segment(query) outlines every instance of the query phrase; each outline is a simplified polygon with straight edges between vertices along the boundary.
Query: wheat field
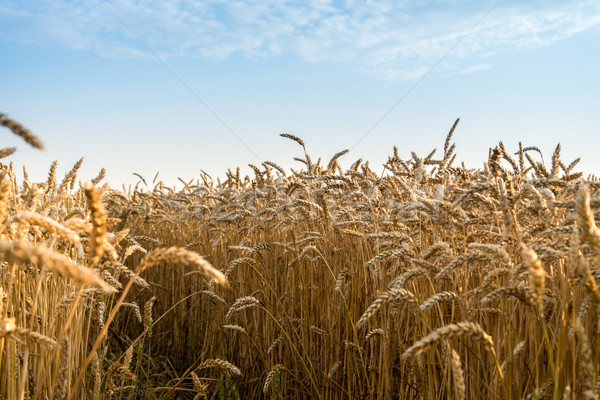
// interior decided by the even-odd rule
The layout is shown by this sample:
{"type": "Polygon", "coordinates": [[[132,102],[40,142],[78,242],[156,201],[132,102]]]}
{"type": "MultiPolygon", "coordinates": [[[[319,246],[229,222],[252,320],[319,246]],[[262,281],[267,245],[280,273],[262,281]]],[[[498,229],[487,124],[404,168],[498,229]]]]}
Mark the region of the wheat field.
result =
{"type": "MultiPolygon", "coordinates": [[[[345,171],[339,163],[346,150],[324,162],[312,160],[301,138],[284,133],[282,139],[297,142],[299,168],[286,171],[272,161],[250,166],[255,175],[242,177],[238,169],[228,171],[224,181],[205,175],[176,189],[142,177],[135,187],[119,190],[103,183],[104,170],[95,177],[78,177],[81,160],[60,180],[52,163],[46,182],[33,182],[9,163],[0,163],[0,399],[577,399],[599,399],[600,232],[595,223],[600,214],[600,182],[575,171],[578,161],[562,162],[558,145],[546,164],[539,148],[521,146],[509,152],[502,143],[491,148],[483,169],[468,169],[457,163],[452,136],[459,120],[455,121],[440,151],[403,160],[394,147],[382,173],[375,173],[367,161],[357,160],[345,171]]],[[[19,123],[0,113],[0,124],[38,149],[43,142],[19,123]]],[[[15,151],[10,148],[0,150],[3,159],[15,151]]]]}

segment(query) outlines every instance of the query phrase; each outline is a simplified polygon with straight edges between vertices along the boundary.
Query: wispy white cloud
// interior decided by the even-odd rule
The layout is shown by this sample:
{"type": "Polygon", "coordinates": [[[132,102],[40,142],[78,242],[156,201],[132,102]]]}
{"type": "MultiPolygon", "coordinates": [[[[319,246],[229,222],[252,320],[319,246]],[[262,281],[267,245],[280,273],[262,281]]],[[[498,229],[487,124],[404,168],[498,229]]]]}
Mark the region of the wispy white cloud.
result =
{"type": "MultiPolygon", "coordinates": [[[[265,0],[150,1],[146,0],[111,0],[106,3],[158,52],[170,57],[198,57],[220,61],[236,53],[242,53],[249,57],[268,57],[291,53],[310,63],[333,61],[348,63],[359,69],[386,79],[409,79],[420,75],[452,46],[479,18],[491,5],[476,1],[347,0],[342,2],[330,0],[312,0],[304,2],[265,0]]],[[[142,57],[148,53],[135,38],[101,2],[75,2],[68,0],[40,0],[33,2],[10,0],[0,5],[0,40],[25,43],[56,44],[72,49],[93,51],[108,57],[142,57]]],[[[479,58],[512,48],[530,48],[546,46],[600,24],[600,3],[595,0],[578,0],[567,2],[555,0],[541,0],[525,2],[505,0],[453,51],[454,61],[474,57],[479,58]]],[[[477,70],[460,65],[449,69],[461,69],[465,73],[477,70]]]]}
{"type": "Polygon", "coordinates": [[[450,77],[448,76],[463,75],[468,74],[479,71],[483,71],[491,69],[491,65],[489,64],[477,64],[459,70],[450,72],[445,75],[445,76],[450,77]]]}

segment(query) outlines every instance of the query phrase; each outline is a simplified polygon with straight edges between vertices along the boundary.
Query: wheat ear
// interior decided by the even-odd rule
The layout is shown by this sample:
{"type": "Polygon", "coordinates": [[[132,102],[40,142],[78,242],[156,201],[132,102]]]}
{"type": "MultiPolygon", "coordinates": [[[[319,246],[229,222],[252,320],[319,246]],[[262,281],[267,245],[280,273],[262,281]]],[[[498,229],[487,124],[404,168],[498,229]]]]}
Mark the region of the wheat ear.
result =
{"type": "Polygon", "coordinates": [[[91,260],[91,265],[96,264],[100,259],[104,253],[105,247],[106,223],[106,213],[100,198],[99,192],[90,181],[85,186],[85,192],[87,199],[89,208],[91,212],[91,220],[93,228],[90,237],[90,247],[89,252],[91,260]]]}
{"type": "Polygon", "coordinates": [[[461,362],[460,355],[453,349],[451,349],[450,363],[452,371],[456,395],[458,399],[466,399],[466,391],[464,375],[461,362]]]}
{"type": "Polygon", "coordinates": [[[401,300],[411,303],[415,304],[417,303],[417,299],[412,293],[405,289],[399,288],[392,288],[392,289],[381,294],[367,309],[362,315],[357,322],[356,326],[359,330],[373,315],[375,315],[382,306],[388,303],[395,302],[401,300]]]}
{"type": "Polygon", "coordinates": [[[12,131],[16,135],[22,138],[26,142],[33,147],[38,149],[43,150],[44,148],[43,144],[40,139],[27,129],[19,123],[9,118],[4,114],[0,112],[0,125],[5,127],[12,131]]]}
{"type": "Polygon", "coordinates": [[[485,348],[492,354],[496,363],[496,366],[501,378],[503,378],[503,374],[498,363],[493,341],[492,337],[483,330],[479,324],[471,322],[458,322],[460,323],[450,324],[437,329],[425,337],[415,343],[402,354],[402,358],[405,359],[419,354],[439,341],[448,340],[457,337],[469,337],[484,344],[485,348]]]}
{"type": "Polygon", "coordinates": [[[281,370],[285,370],[285,367],[281,364],[276,364],[267,375],[264,386],[263,387],[263,393],[266,394],[271,387],[276,374],[280,372],[281,370]]]}
{"type": "Polygon", "coordinates": [[[227,285],[227,279],[223,273],[215,268],[206,260],[196,253],[179,247],[170,247],[168,248],[163,248],[155,249],[147,253],[141,261],[136,270],[136,274],[139,274],[148,268],[160,262],[173,263],[181,263],[198,268],[204,275],[220,285],[227,285]]]}
{"type": "Polygon", "coordinates": [[[239,368],[226,360],[216,358],[214,359],[209,359],[201,363],[195,370],[208,369],[218,369],[231,374],[232,375],[241,376],[242,374],[239,368]]]}
{"type": "Polygon", "coordinates": [[[534,293],[533,297],[537,304],[538,312],[543,316],[543,296],[545,288],[545,273],[541,261],[534,250],[522,244],[521,252],[523,261],[529,272],[529,284],[534,293]]]}
{"type": "Polygon", "coordinates": [[[42,265],[47,269],[65,276],[77,281],[83,285],[90,285],[97,286],[106,293],[112,293],[117,290],[100,278],[100,277],[94,270],[85,267],[79,266],[71,261],[65,256],[42,246],[31,247],[20,241],[14,241],[8,243],[0,242],[0,256],[9,262],[24,264],[30,263],[42,265]]]}

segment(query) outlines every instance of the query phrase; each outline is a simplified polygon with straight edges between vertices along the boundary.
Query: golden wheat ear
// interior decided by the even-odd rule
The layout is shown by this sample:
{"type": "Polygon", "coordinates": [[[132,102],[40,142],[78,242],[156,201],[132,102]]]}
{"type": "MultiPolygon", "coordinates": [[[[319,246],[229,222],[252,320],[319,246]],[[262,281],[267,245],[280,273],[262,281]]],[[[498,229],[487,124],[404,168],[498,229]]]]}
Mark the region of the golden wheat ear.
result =
{"type": "Polygon", "coordinates": [[[304,148],[305,148],[305,144],[303,140],[300,138],[294,135],[286,133],[283,133],[279,135],[282,137],[287,138],[296,142],[302,146],[304,148]]]}
{"type": "Polygon", "coordinates": [[[22,125],[16,121],[9,118],[4,114],[0,112],[0,125],[5,127],[12,131],[16,135],[22,138],[26,142],[33,147],[42,150],[45,148],[41,140],[29,130],[22,125]]]}

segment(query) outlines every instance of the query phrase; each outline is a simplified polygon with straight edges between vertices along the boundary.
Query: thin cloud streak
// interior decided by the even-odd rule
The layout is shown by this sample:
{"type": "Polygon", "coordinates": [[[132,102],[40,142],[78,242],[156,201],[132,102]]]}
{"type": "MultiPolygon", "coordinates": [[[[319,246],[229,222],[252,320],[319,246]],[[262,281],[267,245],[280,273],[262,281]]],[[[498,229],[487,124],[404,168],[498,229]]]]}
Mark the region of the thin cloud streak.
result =
{"type": "MultiPolygon", "coordinates": [[[[166,57],[194,57],[218,61],[240,52],[250,58],[274,57],[290,53],[309,63],[344,62],[366,73],[385,80],[403,80],[415,78],[454,43],[489,4],[474,1],[460,2],[434,1],[426,8],[416,1],[365,1],[347,0],[343,7],[326,0],[315,0],[299,4],[268,0],[225,1],[211,0],[200,3],[193,1],[175,1],[147,2],[139,0],[114,0],[107,3],[155,49],[166,57]]],[[[0,6],[0,31],[4,41],[35,44],[56,44],[70,49],[92,51],[104,57],[135,58],[148,56],[133,37],[102,6],[101,2],[72,2],[64,0],[41,0],[32,5],[28,2],[10,0],[0,6]]],[[[507,1],[466,39],[453,55],[454,64],[449,69],[468,69],[460,60],[469,57],[485,57],[510,49],[523,49],[547,46],[600,24],[600,2],[587,0],[567,2],[541,0],[524,3],[507,1]]]]}
{"type": "Polygon", "coordinates": [[[474,72],[490,70],[491,66],[488,64],[477,64],[457,71],[446,74],[447,77],[452,76],[469,74],[474,72]]]}

